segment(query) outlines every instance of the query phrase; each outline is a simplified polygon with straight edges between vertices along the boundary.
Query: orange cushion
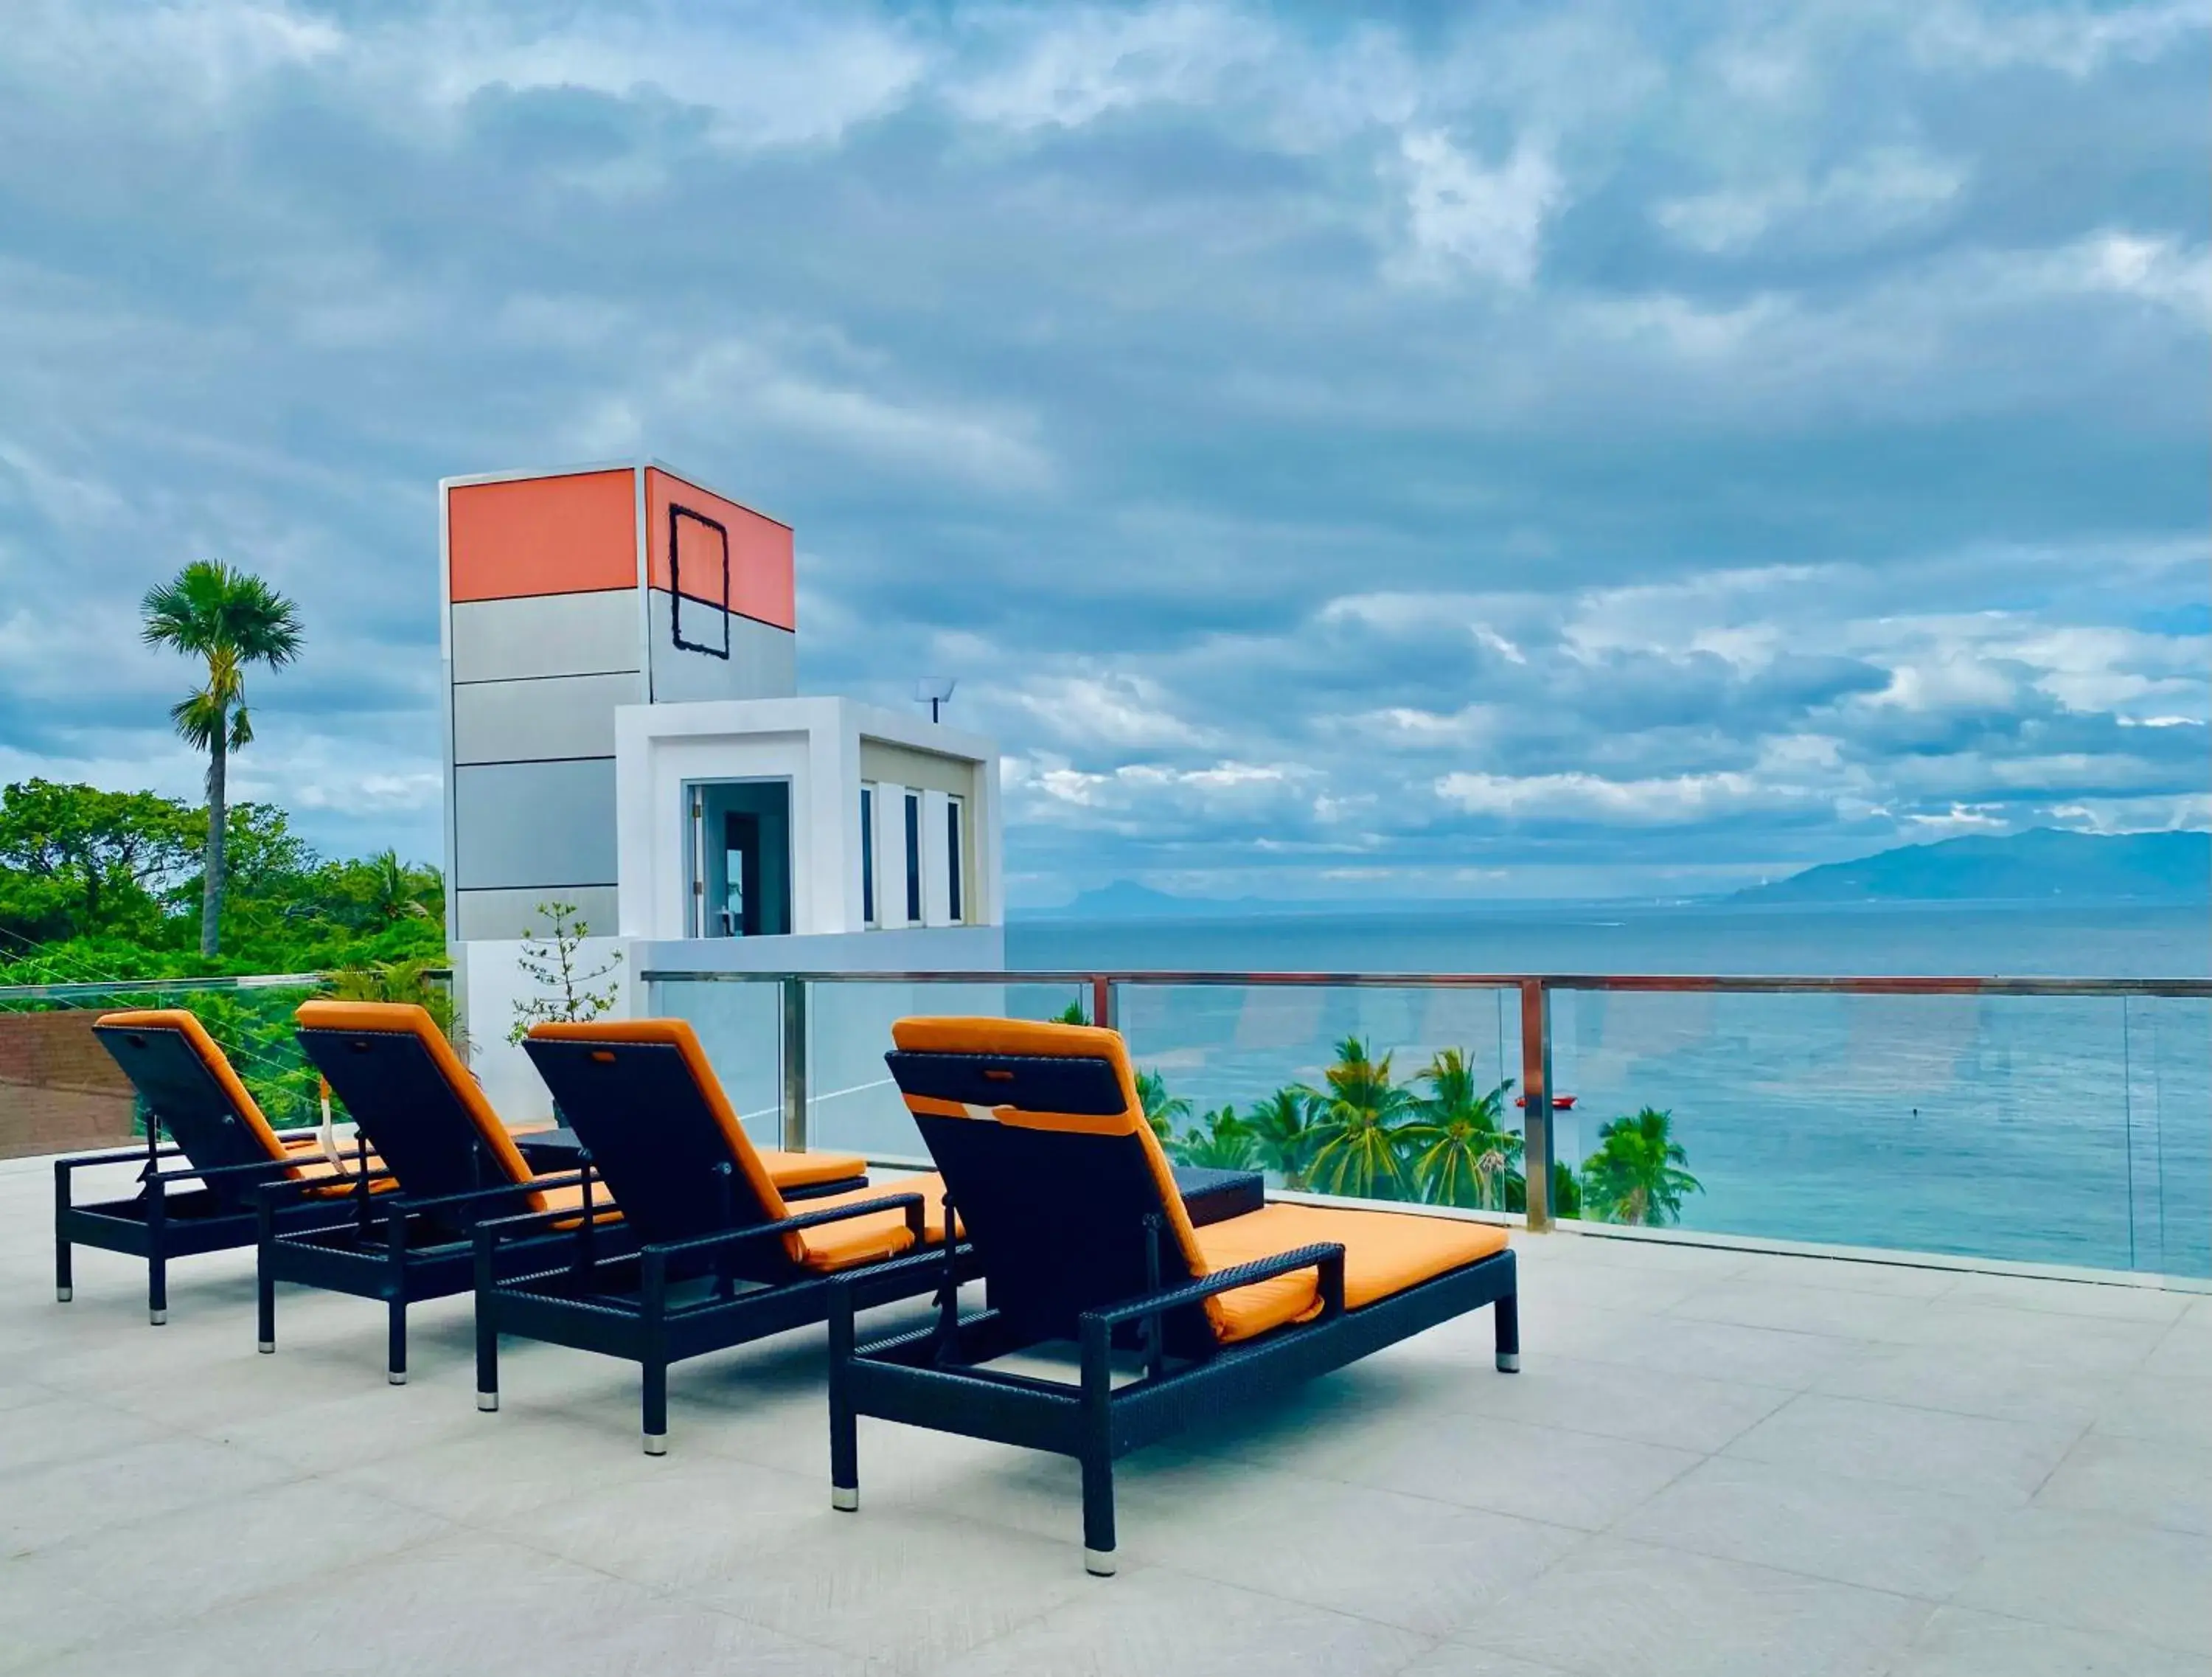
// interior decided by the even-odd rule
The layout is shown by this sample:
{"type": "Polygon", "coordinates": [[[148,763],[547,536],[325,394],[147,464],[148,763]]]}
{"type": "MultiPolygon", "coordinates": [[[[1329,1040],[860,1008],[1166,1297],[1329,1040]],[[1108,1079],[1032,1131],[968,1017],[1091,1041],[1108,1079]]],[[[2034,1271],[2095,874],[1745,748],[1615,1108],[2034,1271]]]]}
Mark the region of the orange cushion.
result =
{"type": "MultiPolygon", "coordinates": [[[[535,1196],[540,1210],[546,1212],[580,1212],[583,1202],[582,1184],[579,1182],[539,1190],[535,1196]]],[[[592,1184],[593,1224],[604,1224],[619,1220],[621,1214],[605,1183],[596,1182],[592,1184]]],[[[569,1229],[581,1221],[580,1216],[555,1226],[569,1229]]]]}
{"type": "MultiPolygon", "coordinates": [[[[1344,1246],[1346,1306],[1353,1310],[1506,1248],[1509,1239],[1503,1227],[1450,1218],[1273,1202],[1260,1211],[1195,1230],[1208,1274],[1310,1244],[1336,1243],[1344,1246]]],[[[1219,1295],[1212,1317],[1217,1340],[1230,1344],[1317,1314],[1321,1307],[1318,1270],[1305,1269],[1219,1295]]]]}
{"type": "MultiPolygon", "coordinates": [[[[97,1023],[102,1026],[144,1030],[172,1030],[177,1032],[190,1047],[225,1096],[235,1115],[272,1160],[280,1158],[286,1149],[222,1052],[197,1016],[182,1008],[116,1012],[103,1015],[97,1023]]],[[[300,1173],[294,1170],[287,1174],[296,1177],[300,1173]]]]}
{"type": "MultiPolygon", "coordinates": [[[[804,1249],[800,1262],[810,1270],[826,1273],[901,1255],[911,1249],[914,1243],[902,1209],[871,1213],[803,1230],[795,1237],[804,1249]]],[[[806,1214],[897,1194],[917,1193],[922,1196],[926,1244],[936,1245],[944,1240],[944,1185],[939,1176],[933,1173],[891,1180],[864,1188],[802,1201],[789,1209],[793,1215],[806,1214]]]]}
{"type": "MultiPolygon", "coordinates": [[[[757,1149],[757,1153],[770,1180],[780,1188],[791,1188],[866,1176],[866,1162],[860,1156],[757,1149]]],[[[820,1202],[806,1201],[807,1206],[820,1202]]]]}

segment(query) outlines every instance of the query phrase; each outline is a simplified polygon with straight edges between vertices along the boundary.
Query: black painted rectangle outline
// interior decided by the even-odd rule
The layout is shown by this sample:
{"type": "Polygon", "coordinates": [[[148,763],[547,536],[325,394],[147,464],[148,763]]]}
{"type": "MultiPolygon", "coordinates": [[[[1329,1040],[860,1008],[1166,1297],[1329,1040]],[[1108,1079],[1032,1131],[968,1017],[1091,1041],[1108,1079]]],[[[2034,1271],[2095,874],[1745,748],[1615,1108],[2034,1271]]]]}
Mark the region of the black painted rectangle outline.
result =
{"type": "Polygon", "coordinates": [[[726,527],[721,522],[672,501],[669,506],[668,547],[670,562],[672,605],[672,638],[677,648],[702,653],[727,660],[730,656],[730,611],[729,543],[726,527]],[[721,646],[685,640],[682,630],[681,607],[684,596],[679,563],[679,520],[686,517],[714,531],[720,538],[721,575],[720,607],[721,646]]]}

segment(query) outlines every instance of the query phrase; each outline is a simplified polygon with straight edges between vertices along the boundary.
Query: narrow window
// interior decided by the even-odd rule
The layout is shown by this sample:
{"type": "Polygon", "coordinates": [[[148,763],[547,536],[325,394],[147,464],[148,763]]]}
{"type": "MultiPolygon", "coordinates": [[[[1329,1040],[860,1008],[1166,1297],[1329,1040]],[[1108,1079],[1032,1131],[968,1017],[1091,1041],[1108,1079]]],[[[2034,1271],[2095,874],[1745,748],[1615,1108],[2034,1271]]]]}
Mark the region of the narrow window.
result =
{"type": "Polygon", "coordinates": [[[949,918],[957,924],[964,921],[963,894],[963,801],[955,796],[947,800],[947,853],[949,918]]]}
{"type": "Polygon", "coordinates": [[[874,856],[874,787],[863,786],[860,791],[860,845],[862,878],[863,922],[865,926],[872,926],[878,923],[874,856]]]}
{"type": "Polygon", "coordinates": [[[922,880],[921,861],[921,798],[919,793],[908,791],[905,798],[905,826],[907,920],[912,924],[922,921],[922,880]]]}

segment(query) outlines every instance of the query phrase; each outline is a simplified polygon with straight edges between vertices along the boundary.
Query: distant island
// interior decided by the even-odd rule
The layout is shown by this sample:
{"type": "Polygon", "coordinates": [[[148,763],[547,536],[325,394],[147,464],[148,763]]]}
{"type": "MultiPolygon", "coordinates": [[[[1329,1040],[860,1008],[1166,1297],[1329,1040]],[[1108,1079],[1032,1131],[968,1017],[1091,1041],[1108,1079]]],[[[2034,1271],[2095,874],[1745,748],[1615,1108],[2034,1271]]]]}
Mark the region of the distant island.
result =
{"type": "Polygon", "coordinates": [[[2203,902],[2212,898],[2212,833],[2184,831],[2101,835],[2039,829],[2008,836],[1974,835],[1890,849],[1857,860],[1815,866],[1778,881],[1736,892],[1729,901],[1746,904],[1960,902],[2138,901],[2166,903],[2203,902]]]}
{"type": "MultiPolygon", "coordinates": [[[[1780,879],[1721,896],[1656,902],[1622,898],[1642,907],[1680,906],[1958,902],[2136,902],[2186,905],[2212,901],[2212,833],[2188,831],[2102,835],[2039,829],[2007,836],[1975,835],[1893,848],[1852,860],[1814,866],[1780,879]]],[[[1181,896],[1125,879],[1081,892],[1066,905],[1017,908],[1013,920],[1093,922],[1188,919],[1233,920],[1260,916],[1432,913],[1440,908],[1488,913],[1536,913],[1562,906],[1517,899],[1339,900],[1181,896]]]]}

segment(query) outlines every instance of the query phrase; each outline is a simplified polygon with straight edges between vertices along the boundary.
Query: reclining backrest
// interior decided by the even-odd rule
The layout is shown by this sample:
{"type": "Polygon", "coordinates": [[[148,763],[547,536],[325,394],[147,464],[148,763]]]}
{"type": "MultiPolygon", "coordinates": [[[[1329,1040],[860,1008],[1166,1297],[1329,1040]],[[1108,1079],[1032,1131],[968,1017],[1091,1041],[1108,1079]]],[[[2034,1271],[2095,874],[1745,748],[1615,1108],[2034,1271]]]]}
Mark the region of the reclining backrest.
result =
{"type": "Polygon", "coordinates": [[[1144,1115],[1124,1045],[1117,1031],[1086,1026],[974,1018],[900,1019],[887,1061],[988,1276],[990,1303],[1024,1332],[1038,1338],[1072,1338],[1081,1312],[1145,1291],[1147,1216],[1161,1219],[1160,1285],[1171,1285],[1205,1272],[1202,1259],[1169,1164],[1144,1115]]]}
{"type": "MultiPolygon", "coordinates": [[[[295,1012],[298,1040],[409,1198],[421,1200],[529,1181],[533,1175],[495,1111],[428,1012],[415,1004],[310,1000],[295,1012]]],[[[538,1195],[523,1198],[529,1209],[543,1209],[538,1195]]]]}
{"type": "MultiPolygon", "coordinates": [[[[283,1158],[283,1145],[222,1051],[194,1014],[180,1009],[110,1012],[94,1023],[94,1033],[130,1079],[143,1102],[194,1165],[206,1170],[283,1158]]],[[[209,1186],[226,1203],[251,1204],[254,1184],[221,1181],[209,1186]]],[[[297,1176],[297,1170],[288,1166],[283,1175],[297,1176]]]]}
{"type": "MultiPolygon", "coordinates": [[[[523,1044],[635,1234],[647,1243],[668,1243],[782,1218],[788,1214],[783,1199],[760,1160],[689,1024],[678,1018],[539,1024],[523,1044]]],[[[795,1236],[785,1237],[784,1254],[795,1262],[804,1253],[795,1236]]],[[[740,1264],[740,1269],[757,1273],[761,1266],[740,1264]]]]}

